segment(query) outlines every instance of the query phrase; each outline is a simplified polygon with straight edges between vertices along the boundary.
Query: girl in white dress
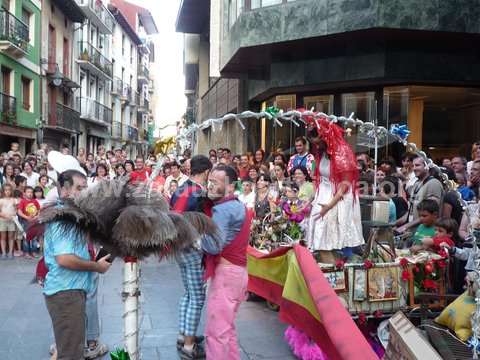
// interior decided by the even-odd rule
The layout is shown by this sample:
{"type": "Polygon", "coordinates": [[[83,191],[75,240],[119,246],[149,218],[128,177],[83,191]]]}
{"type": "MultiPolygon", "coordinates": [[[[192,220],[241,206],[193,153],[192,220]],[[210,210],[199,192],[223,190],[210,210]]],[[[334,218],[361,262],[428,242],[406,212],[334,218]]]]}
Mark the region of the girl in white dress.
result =
{"type": "Polygon", "coordinates": [[[309,136],[312,146],[312,151],[319,165],[315,171],[317,188],[315,198],[312,203],[312,209],[308,224],[306,236],[308,247],[313,251],[323,251],[338,250],[355,247],[364,244],[364,239],[362,234],[361,217],[359,200],[355,190],[359,176],[355,157],[352,150],[343,137],[343,129],[324,118],[310,123],[309,136]]]}

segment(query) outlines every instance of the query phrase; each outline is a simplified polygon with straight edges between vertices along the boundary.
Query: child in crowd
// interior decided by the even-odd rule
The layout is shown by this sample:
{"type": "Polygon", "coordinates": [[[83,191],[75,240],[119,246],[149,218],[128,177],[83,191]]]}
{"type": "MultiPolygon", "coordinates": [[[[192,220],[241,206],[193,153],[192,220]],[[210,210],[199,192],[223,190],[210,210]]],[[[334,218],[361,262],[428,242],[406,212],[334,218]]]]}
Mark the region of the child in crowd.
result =
{"type": "Polygon", "coordinates": [[[21,175],[16,175],[14,180],[15,184],[14,197],[19,198],[23,198],[24,194],[23,196],[27,183],[27,179],[21,175]]]}
{"type": "Polygon", "coordinates": [[[47,196],[49,191],[51,188],[51,181],[48,176],[49,175],[41,175],[39,179],[39,187],[41,187],[43,191],[43,195],[46,197],[47,196]]]}
{"type": "Polygon", "coordinates": [[[424,248],[423,246],[423,242],[425,238],[433,238],[436,233],[435,228],[435,224],[438,218],[439,210],[439,205],[435,200],[427,199],[422,201],[417,205],[417,209],[420,221],[420,224],[417,229],[413,237],[413,245],[410,250],[414,253],[424,248]]]}
{"type": "Polygon", "coordinates": [[[238,196],[238,200],[244,204],[247,208],[252,209],[255,207],[255,193],[253,190],[253,183],[251,179],[247,177],[241,180],[242,191],[238,196]]]}
{"type": "Polygon", "coordinates": [[[43,207],[44,199],[45,201],[44,191],[42,187],[40,186],[36,186],[34,189],[34,199],[36,199],[41,207],[43,207]]]}
{"type": "Polygon", "coordinates": [[[167,199],[168,202],[170,202],[171,195],[172,195],[177,191],[178,187],[178,181],[173,179],[172,179],[169,184],[168,192],[167,196],[169,193],[170,195],[167,199]]]}
{"type": "Polygon", "coordinates": [[[435,236],[431,237],[424,237],[422,241],[422,246],[418,246],[421,248],[437,252],[440,252],[442,248],[450,248],[455,246],[455,239],[458,238],[458,223],[454,219],[448,218],[440,219],[435,222],[435,236]]]}
{"type": "Polygon", "coordinates": [[[284,199],[281,206],[284,215],[291,221],[298,223],[302,223],[305,218],[310,212],[310,206],[308,202],[301,201],[298,197],[299,189],[298,185],[294,182],[288,182],[284,184],[283,191],[285,195],[284,199]]]}
{"type": "Polygon", "coordinates": [[[0,200],[0,245],[1,253],[0,258],[2,259],[13,258],[13,254],[15,235],[17,228],[13,219],[16,217],[16,209],[19,201],[13,197],[13,187],[9,184],[5,184],[3,187],[3,196],[0,200]],[[8,253],[7,250],[7,240],[8,242],[8,253]]]}
{"type": "Polygon", "coordinates": [[[456,181],[458,185],[457,191],[461,194],[462,199],[466,201],[470,201],[474,200],[475,196],[475,194],[471,188],[467,186],[467,179],[465,174],[463,173],[455,173],[456,181]]]}
{"type": "MultiPolygon", "coordinates": [[[[34,197],[34,188],[27,186],[24,193],[24,198],[20,202],[18,206],[18,216],[20,217],[20,221],[26,233],[29,224],[36,220],[40,209],[40,205],[38,201],[34,197]]],[[[33,251],[33,246],[32,241],[26,241],[25,246],[27,253],[27,258],[35,258],[33,251]]]]}

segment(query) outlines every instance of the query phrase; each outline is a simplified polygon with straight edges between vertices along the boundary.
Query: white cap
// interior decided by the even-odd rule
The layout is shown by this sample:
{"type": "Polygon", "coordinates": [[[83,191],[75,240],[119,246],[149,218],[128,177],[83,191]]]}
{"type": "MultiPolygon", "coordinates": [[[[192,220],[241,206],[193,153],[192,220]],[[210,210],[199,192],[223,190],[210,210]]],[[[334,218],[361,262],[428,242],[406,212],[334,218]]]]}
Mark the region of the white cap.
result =
{"type": "Polygon", "coordinates": [[[50,151],[48,154],[48,161],[54,170],[60,174],[66,171],[72,170],[77,171],[81,173],[85,176],[87,176],[86,172],[80,165],[77,159],[70,155],[65,155],[57,151],[50,151]]]}

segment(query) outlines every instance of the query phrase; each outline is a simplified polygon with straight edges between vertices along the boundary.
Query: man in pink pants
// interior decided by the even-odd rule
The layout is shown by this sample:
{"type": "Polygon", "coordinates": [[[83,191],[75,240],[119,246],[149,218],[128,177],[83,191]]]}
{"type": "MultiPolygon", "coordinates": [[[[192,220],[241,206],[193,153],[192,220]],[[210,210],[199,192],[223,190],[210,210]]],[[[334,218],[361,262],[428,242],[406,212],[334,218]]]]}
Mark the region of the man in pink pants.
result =
{"type": "Polygon", "coordinates": [[[206,254],[205,273],[205,278],[210,280],[207,297],[206,340],[206,359],[219,360],[227,359],[232,360],[240,359],[235,324],[235,318],[241,303],[246,297],[248,280],[246,251],[248,244],[251,218],[245,206],[235,198],[234,193],[237,174],[233,168],[229,166],[219,165],[210,172],[208,184],[208,196],[215,204],[212,217],[219,229],[219,236],[215,238],[204,236],[202,240],[202,248],[206,254]]]}

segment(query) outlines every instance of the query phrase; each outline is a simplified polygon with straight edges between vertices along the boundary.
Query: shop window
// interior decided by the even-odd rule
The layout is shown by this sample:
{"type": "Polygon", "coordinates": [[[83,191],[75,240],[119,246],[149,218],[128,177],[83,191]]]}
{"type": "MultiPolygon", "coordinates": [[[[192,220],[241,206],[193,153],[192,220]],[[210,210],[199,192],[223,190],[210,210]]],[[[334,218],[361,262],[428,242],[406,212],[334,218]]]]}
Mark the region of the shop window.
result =
{"type": "Polygon", "coordinates": [[[354,119],[359,119],[365,122],[374,122],[375,98],[375,92],[364,92],[362,93],[352,93],[342,94],[342,115],[348,117],[354,112],[354,119]]]}
{"type": "Polygon", "coordinates": [[[22,76],[21,80],[22,86],[22,100],[23,108],[28,111],[31,111],[31,94],[31,86],[32,80],[22,76]]]}
{"type": "Polygon", "coordinates": [[[333,95],[323,95],[321,96],[316,96],[304,97],[304,107],[307,111],[313,109],[313,111],[318,112],[322,112],[326,114],[332,114],[333,110],[333,95]]]}
{"type": "Polygon", "coordinates": [[[297,0],[250,0],[250,9],[255,9],[263,7],[273,6],[274,5],[278,5],[284,3],[296,1],[297,0]]]}

